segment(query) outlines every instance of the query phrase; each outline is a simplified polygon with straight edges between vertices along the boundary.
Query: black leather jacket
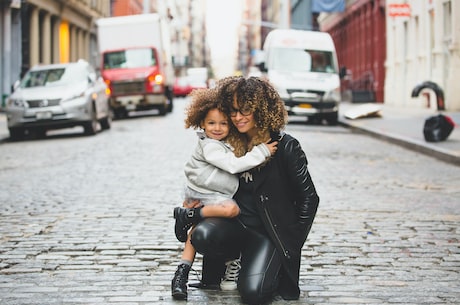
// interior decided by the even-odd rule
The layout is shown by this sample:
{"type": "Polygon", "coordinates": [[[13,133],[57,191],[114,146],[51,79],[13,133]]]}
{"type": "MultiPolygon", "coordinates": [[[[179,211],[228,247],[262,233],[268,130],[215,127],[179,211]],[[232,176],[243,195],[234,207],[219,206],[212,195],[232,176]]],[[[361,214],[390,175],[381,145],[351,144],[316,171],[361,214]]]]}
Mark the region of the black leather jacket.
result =
{"type": "Polygon", "coordinates": [[[277,152],[269,162],[254,174],[254,198],[259,214],[270,237],[283,257],[283,268],[280,275],[281,277],[279,293],[285,299],[298,299],[300,292],[298,285],[301,253],[302,246],[305,242],[315,217],[319,202],[319,198],[307,168],[307,158],[298,141],[288,134],[283,133],[276,135],[272,135],[272,139],[279,141],[277,152]]]}

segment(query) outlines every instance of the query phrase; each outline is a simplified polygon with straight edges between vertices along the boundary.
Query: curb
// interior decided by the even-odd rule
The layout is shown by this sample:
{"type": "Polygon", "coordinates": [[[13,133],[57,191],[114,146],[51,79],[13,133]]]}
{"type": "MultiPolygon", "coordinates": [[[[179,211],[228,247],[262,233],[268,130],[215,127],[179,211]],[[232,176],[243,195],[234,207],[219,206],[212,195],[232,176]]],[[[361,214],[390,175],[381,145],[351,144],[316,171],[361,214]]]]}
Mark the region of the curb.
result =
{"type": "Polygon", "coordinates": [[[399,145],[406,148],[440,160],[460,167],[460,156],[454,155],[450,152],[444,149],[431,147],[419,141],[415,141],[412,139],[394,134],[388,133],[386,134],[368,127],[357,126],[353,124],[343,120],[339,118],[339,124],[352,130],[353,131],[361,132],[372,136],[376,138],[384,140],[391,143],[399,145]]]}

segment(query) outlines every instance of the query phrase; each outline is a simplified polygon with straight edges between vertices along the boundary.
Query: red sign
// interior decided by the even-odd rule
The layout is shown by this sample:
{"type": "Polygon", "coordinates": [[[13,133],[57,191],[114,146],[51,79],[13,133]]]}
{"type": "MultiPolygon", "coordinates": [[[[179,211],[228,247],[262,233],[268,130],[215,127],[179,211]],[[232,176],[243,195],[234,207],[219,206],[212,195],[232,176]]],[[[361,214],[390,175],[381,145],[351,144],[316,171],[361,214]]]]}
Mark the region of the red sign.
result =
{"type": "Polygon", "coordinates": [[[409,4],[408,3],[402,4],[396,4],[392,3],[394,4],[389,4],[388,8],[389,16],[393,17],[397,16],[401,16],[408,17],[411,15],[411,9],[409,4]]]}

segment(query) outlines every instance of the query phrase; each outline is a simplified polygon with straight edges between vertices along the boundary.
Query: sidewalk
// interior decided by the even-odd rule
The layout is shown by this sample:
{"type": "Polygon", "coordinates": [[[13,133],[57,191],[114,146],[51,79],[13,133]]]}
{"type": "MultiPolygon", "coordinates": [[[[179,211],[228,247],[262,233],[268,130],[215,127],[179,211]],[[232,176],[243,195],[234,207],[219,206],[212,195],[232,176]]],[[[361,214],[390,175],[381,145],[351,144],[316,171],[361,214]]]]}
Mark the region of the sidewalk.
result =
{"type": "Polygon", "coordinates": [[[347,126],[353,129],[359,130],[377,137],[419,152],[456,165],[460,165],[460,112],[451,112],[443,111],[442,113],[452,118],[457,125],[447,139],[441,142],[426,142],[423,133],[423,128],[426,118],[439,113],[430,109],[412,108],[398,108],[382,104],[364,104],[343,102],[340,106],[339,113],[339,122],[343,125],[347,126]],[[364,105],[372,105],[381,107],[380,117],[373,117],[353,119],[348,119],[344,116],[347,111],[360,109],[364,105]]]}

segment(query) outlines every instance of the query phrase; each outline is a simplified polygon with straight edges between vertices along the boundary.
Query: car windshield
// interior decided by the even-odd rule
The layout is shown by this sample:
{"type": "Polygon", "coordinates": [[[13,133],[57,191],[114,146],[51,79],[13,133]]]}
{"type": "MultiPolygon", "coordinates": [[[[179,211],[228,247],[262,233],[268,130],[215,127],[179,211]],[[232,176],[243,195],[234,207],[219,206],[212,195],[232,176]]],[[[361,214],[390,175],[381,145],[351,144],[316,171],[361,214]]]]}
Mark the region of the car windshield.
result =
{"type": "Polygon", "coordinates": [[[53,68],[49,69],[32,70],[26,73],[26,74],[22,80],[20,86],[22,88],[26,88],[48,86],[61,86],[83,81],[87,80],[87,76],[86,71],[83,67],[76,65],[70,65],[66,67],[53,68]]]}
{"type": "Polygon", "coordinates": [[[139,49],[129,49],[121,51],[111,52],[105,53],[103,57],[103,61],[104,69],[129,68],[135,68],[155,66],[156,62],[155,56],[153,50],[149,48],[141,48],[139,49]]]}
{"type": "Polygon", "coordinates": [[[281,71],[294,72],[314,72],[333,73],[337,72],[334,66],[333,57],[333,53],[328,51],[323,51],[303,49],[287,48],[277,48],[273,50],[273,56],[271,56],[269,64],[274,67],[274,69],[281,71]]]}

